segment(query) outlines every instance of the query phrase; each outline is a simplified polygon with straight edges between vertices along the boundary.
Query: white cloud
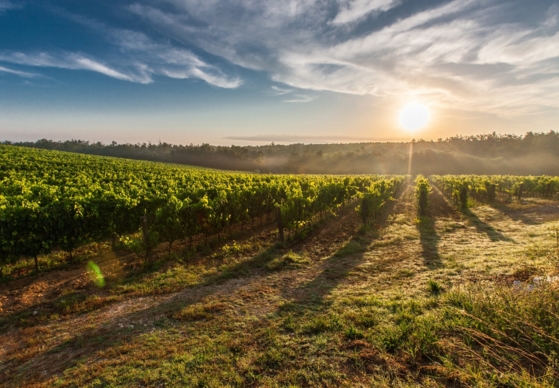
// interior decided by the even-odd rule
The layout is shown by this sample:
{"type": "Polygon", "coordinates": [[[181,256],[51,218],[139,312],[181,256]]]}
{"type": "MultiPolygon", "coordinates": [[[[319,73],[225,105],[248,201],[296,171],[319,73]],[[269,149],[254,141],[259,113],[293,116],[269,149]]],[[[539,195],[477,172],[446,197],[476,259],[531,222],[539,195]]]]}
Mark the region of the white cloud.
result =
{"type": "Polygon", "coordinates": [[[384,12],[400,4],[400,0],[342,0],[340,3],[340,11],[332,21],[333,24],[343,24],[356,21],[372,13],[377,13],[384,12]]]}
{"type": "MultiPolygon", "coordinates": [[[[531,30],[515,31],[511,28],[508,35],[499,34],[494,36],[489,43],[482,48],[479,53],[479,63],[507,63],[521,66],[522,67],[552,58],[559,57],[559,31],[551,36],[534,36],[531,30]]],[[[507,32],[506,30],[499,32],[507,32]]]]}
{"type": "Polygon", "coordinates": [[[61,53],[57,55],[41,52],[30,53],[14,52],[0,52],[0,61],[12,63],[21,65],[37,67],[49,67],[76,70],[87,70],[103,74],[110,77],[131,82],[148,83],[152,82],[151,78],[144,72],[140,71],[135,74],[133,73],[126,74],[110,67],[100,62],[77,53],[61,53]]]}
{"type": "Polygon", "coordinates": [[[277,86],[273,85],[275,86],[271,86],[272,92],[269,94],[272,96],[284,96],[288,95],[292,96],[282,101],[288,103],[306,103],[314,100],[316,98],[305,94],[297,93],[293,93],[295,89],[291,89],[277,86]]]}
{"type": "Polygon", "coordinates": [[[157,43],[142,33],[128,30],[110,30],[109,33],[115,39],[121,50],[131,54],[135,58],[141,62],[149,64],[149,69],[146,67],[146,72],[178,79],[197,78],[202,80],[211,85],[223,88],[237,88],[242,84],[242,80],[237,77],[230,77],[223,73],[220,69],[205,62],[189,50],[174,47],[169,44],[157,43]]]}
{"type": "Polygon", "coordinates": [[[159,70],[159,73],[168,77],[178,79],[197,78],[202,80],[212,85],[222,88],[236,88],[240,86],[242,82],[239,78],[235,78],[229,79],[219,72],[215,74],[210,73],[203,70],[199,68],[193,67],[194,68],[176,70],[163,68],[159,70]]]}
{"type": "Polygon", "coordinates": [[[292,98],[285,100],[283,100],[283,102],[290,103],[307,103],[313,101],[315,98],[311,96],[303,94],[294,94],[292,98]]]}
{"type": "Polygon", "coordinates": [[[239,77],[229,76],[217,67],[207,63],[187,49],[176,47],[167,42],[161,43],[155,41],[143,33],[126,29],[112,28],[101,22],[58,10],[60,15],[95,31],[105,37],[119,52],[111,54],[109,50],[102,60],[82,53],[66,52],[51,53],[45,52],[34,52],[30,53],[16,52],[0,52],[0,61],[29,66],[62,68],[77,70],[87,70],[99,73],[117,79],[132,82],[146,84],[153,82],[153,76],[157,75],[180,79],[194,78],[202,80],[211,85],[222,88],[236,88],[243,84],[239,77]]]}
{"type": "Polygon", "coordinates": [[[41,76],[39,74],[21,71],[11,69],[1,66],[0,67],[0,72],[11,74],[26,78],[33,78],[41,76]]]}
{"type": "Polygon", "coordinates": [[[80,69],[89,70],[103,74],[107,76],[122,80],[144,83],[148,83],[152,81],[148,76],[144,75],[136,76],[126,75],[103,64],[82,56],[80,55],[71,55],[68,57],[75,61],[76,68],[80,69]]]}
{"type": "Polygon", "coordinates": [[[292,92],[293,90],[294,89],[289,89],[276,86],[271,86],[272,91],[270,94],[273,96],[280,96],[288,94],[292,92]]]}
{"type": "Polygon", "coordinates": [[[265,2],[253,0],[232,0],[227,2],[216,0],[168,0],[181,11],[171,13],[149,6],[136,3],[127,8],[131,12],[157,26],[158,30],[183,43],[193,44],[212,54],[225,58],[231,62],[249,69],[268,71],[273,70],[275,66],[280,65],[277,61],[277,51],[290,46],[294,48],[313,42],[315,34],[314,29],[318,30],[323,22],[325,10],[324,3],[312,0],[291,0],[279,2],[265,2]],[[302,28],[292,25],[302,18],[307,28],[302,28]],[[192,19],[200,22],[191,25],[192,19]],[[315,27],[308,29],[309,24],[315,27]]]}
{"type": "MultiPolygon", "coordinates": [[[[280,3],[251,0],[166,0],[175,7],[176,12],[170,13],[156,7],[134,4],[128,10],[173,39],[197,46],[210,53],[247,68],[269,72],[272,80],[297,89],[302,89],[382,96],[398,99],[419,95],[441,106],[451,107],[464,106],[469,109],[514,116],[527,106],[542,106],[559,108],[559,99],[555,87],[559,80],[559,24],[557,20],[557,5],[551,5],[540,15],[532,16],[540,21],[529,23],[514,16],[525,11],[527,17],[533,8],[521,0],[498,2],[494,0],[455,0],[411,14],[407,14],[371,28],[369,32],[352,30],[364,16],[374,14],[381,18],[383,12],[396,7],[400,2],[389,0],[338,0],[334,8],[326,6],[328,2],[308,1],[280,3]]],[[[296,98],[285,101],[300,101],[296,98]]],[[[409,3],[402,3],[400,9],[409,3]]]]}
{"type": "MultiPolygon", "coordinates": [[[[329,91],[403,99],[409,96],[420,96],[442,106],[451,107],[459,106],[486,112],[514,115],[526,108],[550,107],[559,108],[559,6],[550,0],[538,0],[538,8],[522,0],[454,0],[430,7],[424,2],[393,0],[287,0],[279,2],[255,0],[164,0],[131,4],[124,8],[147,25],[146,31],[158,31],[158,38],[127,29],[109,27],[102,23],[78,17],[74,20],[104,35],[112,43],[113,53],[93,55],[77,53],[0,53],[0,61],[30,66],[51,66],[94,71],[114,78],[148,84],[157,76],[198,79],[220,88],[235,88],[242,84],[242,80],[227,70],[229,63],[268,73],[272,81],[282,84],[270,87],[269,95],[285,96],[285,102],[308,102],[313,98],[303,90],[329,91]],[[423,10],[412,13],[411,4],[423,10]],[[194,52],[184,47],[198,47],[194,52]]],[[[0,4],[12,4],[1,0],[0,4]]]]}
{"type": "Polygon", "coordinates": [[[547,13],[547,19],[542,23],[543,27],[548,29],[552,29],[558,26],[559,24],[559,4],[553,4],[549,9],[547,13]]]}

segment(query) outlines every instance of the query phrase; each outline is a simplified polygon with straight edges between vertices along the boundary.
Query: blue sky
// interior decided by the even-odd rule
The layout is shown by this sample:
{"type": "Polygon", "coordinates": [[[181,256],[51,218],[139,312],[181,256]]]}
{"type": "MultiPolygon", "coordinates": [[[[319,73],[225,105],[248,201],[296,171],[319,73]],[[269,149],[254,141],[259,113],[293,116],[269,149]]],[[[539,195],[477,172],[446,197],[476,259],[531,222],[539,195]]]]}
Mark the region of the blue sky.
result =
{"type": "Polygon", "coordinates": [[[174,143],[253,144],[276,142],[344,142],[370,140],[406,140],[411,137],[433,139],[459,134],[500,133],[559,130],[559,3],[555,0],[450,0],[292,0],[276,1],[244,0],[60,1],[0,0],[0,140],[75,139],[128,142],[165,141],[174,143]],[[432,118],[428,126],[413,135],[398,127],[398,112],[408,101],[419,101],[430,107],[432,118]]]}

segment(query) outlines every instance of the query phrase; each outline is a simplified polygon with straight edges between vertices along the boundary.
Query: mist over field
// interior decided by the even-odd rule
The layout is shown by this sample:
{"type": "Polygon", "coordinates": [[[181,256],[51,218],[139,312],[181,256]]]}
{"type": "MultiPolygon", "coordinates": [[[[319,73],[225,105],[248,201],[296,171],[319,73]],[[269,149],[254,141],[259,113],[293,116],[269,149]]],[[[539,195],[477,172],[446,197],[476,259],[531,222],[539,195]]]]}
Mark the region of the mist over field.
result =
{"type": "Polygon", "coordinates": [[[559,175],[559,133],[551,131],[547,133],[528,133],[523,136],[494,134],[473,136],[457,136],[435,141],[415,140],[411,142],[324,144],[298,144],[284,145],[274,144],[259,146],[214,146],[207,144],[183,146],[164,143],[120,144],[114,142],[107,145],[82,141],[57,141],[41,140],[36,142],[14,143],[22,146],[109,156],[167,162],[232,170],[256,171],[266,173],[361,174],[503,174],[526,175],[559,175]],[[412,162],[410,167],[410,150],[412,162]]]}

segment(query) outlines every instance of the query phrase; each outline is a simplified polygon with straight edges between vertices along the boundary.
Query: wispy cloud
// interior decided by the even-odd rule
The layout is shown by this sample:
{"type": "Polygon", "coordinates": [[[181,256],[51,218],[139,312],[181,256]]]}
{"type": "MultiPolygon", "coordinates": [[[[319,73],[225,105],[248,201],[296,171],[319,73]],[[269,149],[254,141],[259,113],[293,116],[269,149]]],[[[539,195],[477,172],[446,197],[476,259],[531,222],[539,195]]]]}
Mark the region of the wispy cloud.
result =
{"type": "Polygon", "coordinates": [[[272,92],[270,92],[270,95],[276,96],[280,96],[288,94],[292,92],[293,90],[294,89],[289,89],[276,86],[271,86],[272,92]]]}
{"type": "Polygon", "coordinates": [[[283,101],[283,102],[290,103],[307,103],[313,101],[315,98],[311,96],[303,94],[294,94],[292,98],[284,100],[283,101]]]}
{"type": "Polygon", "coordinates": [[[74,68],[88,70],[100,73],[105,75],[111,77],[122,80],[143,83],[147,83],[152,82],[150,78],[144,75],[136,76],[124,74],[105,65],[94,60],[79,55],[72,54],[67,56],[76,68],[74,68]]]}
{"type": "Polygon", "coordinates": [[[372,13],[376,14],[386,11],[401,3],[399,0],[342,0],[340,3],[340,11],[332,21],[333,24],[342,24],[358,20],[372,13]]]}
{"type": "Polygon", "coordinates": [[[547,13],[547,17],[546,19],[542,24],[544,28],[550,29],[552,30],[559,26],[559,4],[553,4],[549,9],[547,13]]]}
{"type": "Polygon", "coordinates": [[[55,55],[42,52],[27,53],[17,52],[0,52],[0,61],[16,64],[35,67],[49,67],[76,70],[86,70],[100,73],[113,78],[132,82],[147,83],[151,82],[151,78],[139,68],[137,74],[125,74],[91,58],[89,58],[81,54],[63,52],[55,55]]]}
{"type": "Polygon", "coordinates": [[[559,108],[559,28],[557,6],[553,0],[541,0],[536,7],[522,0],[455,0],[433,6],[426,2],[403,2],[387,0],[290,1],[279,3],[250,0],[166,0],[174,9],[135,3],[127,9],[158,30],[179,41],[197,46],[212,54],[244,67],[268,72],[272,80],[299,89],[382,96],[399,99],[409,96],[421,96],[443,107],[463,106],[467,109],[507,115],[525,114],[525,110],[553,107],[559,108]],[[412,3],[419,11],[412,12],[412,3]],[[364,19],[375,15],[375,20],[364,19]]]}
{"type": "Polygon", "coordinates": [[[202,80],[211,85],[222,88],[237,88],[242,84],[242,80],[235,76],[229,76],[217,67],[206,62],[189,50],[174,46],[168,42],[157,42],[143,33],[126,29],[110,27],[104,23],[81,16],[68,13],[60,9],[55,9],[58,14],[95,31],[112,44],[117,51],[100,58],[90,54],[60,51],[54,52],[0,52],[0,61],[27,66],[61,68],[65,69],[93,71],[117,79],[132,82],[146,84],[154,82],[154,75],[164,76],[177,79],[185,79],[190,78],[202,80]]]}
{"type": "MultiPolygon", "coordinates": [[[[374,95],[394,100],[421,97],[436,105],[511,116],[552,108],[559,109],[559,7],[556,0],[539,0],[533,3],[522,0],[456,0],[425,2],[394,0],[287,0],[279,2],[251,0],[166,0],[131,3],[119,10],[136,19],[119,25],[115,16],[110,23],[60,11],[60,15],[84,26],[105,39],[106,51],[89,52],[86,47],[82,51],[0,52],[0,61],[22,66],[51,67],[91,71],[128,82],[151,83],[159,76],[181,79],[198,79],[220,88],[237,88],[244,82],[236,73],[236,66],[264,72],[277,84],[270,89],[269,95],[283,96],[282,101],[290,103],[310,102],[317,94],[310,91],[330,91],[359,95],[374,95]],[[132,25],[144,32],[132,30],[132,25]]],[[[0,10],[14,8],[16,1],[0,0],[0,10]]],[[[27,72],[26,67],[14,71],[27,72]]]]}
{"type": "Polygon", "coordinates": [[[0,73],[6,73],[26,78],[33,78],[41,76],[37,73],[33,73],[16,70],[11,69],[1,66],[0,67],[0,73]]]}
{"type": "Polygon", "coordinates": [[[231,77],[226,75],[217,67],[207,63],[190,51],[185,49],[174,47],[168,43],[157,43],[143,33],[127,30],[122,30],[110,29],[107,32],[123,51],[129,54],[138,61],[145,64],[145,73],[152,74],[161,75],[177,79],[198,78],[212,85],[222,88],[237,88],[242,84],[242,80],[238,77],[231,77]]]}
{"type": "Polygon", "coordinates": [[[316,97],[305,94],[298,93],[294,93],[294,89],[285,88],[273,85],[275,86],[271,86],[272,91],[270,93],[271,96],[285,96],[289,95],[291,97],[286,99],[282,100],[282,102],[289,103],[305,103],[313,101],[316,97]]]}

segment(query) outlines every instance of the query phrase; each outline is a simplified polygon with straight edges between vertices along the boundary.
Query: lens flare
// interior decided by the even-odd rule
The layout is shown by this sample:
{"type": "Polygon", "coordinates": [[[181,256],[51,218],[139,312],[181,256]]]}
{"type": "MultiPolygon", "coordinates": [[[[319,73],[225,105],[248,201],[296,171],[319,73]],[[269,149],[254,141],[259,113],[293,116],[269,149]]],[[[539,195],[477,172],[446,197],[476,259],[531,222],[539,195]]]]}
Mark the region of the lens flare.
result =
{"type": "Polygon", "coordinates": [[[399,123],[402,128],[410,132],[416,131],[424,127],[428,124],[431,115],[428,107],[420,102],[411,102],[403,107],[399,114],[399,123]]]}
{"type": "Polygon", "coordinates": [[[96,265],[93,261],[89,261],[87,265],[87,268],[91,279],[96,286],[101,288],[104,287],[105,283],[105,279],[100,269],[97,264],[96,265]]]}

